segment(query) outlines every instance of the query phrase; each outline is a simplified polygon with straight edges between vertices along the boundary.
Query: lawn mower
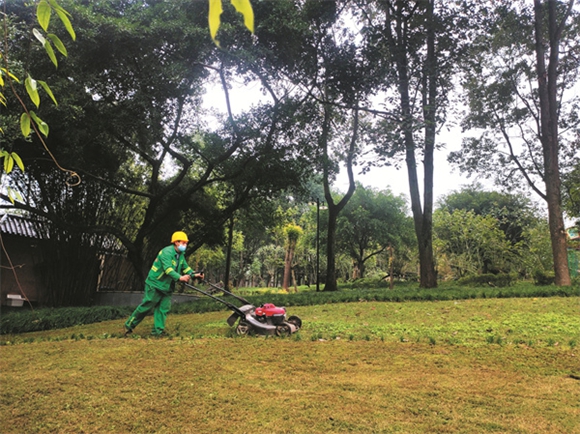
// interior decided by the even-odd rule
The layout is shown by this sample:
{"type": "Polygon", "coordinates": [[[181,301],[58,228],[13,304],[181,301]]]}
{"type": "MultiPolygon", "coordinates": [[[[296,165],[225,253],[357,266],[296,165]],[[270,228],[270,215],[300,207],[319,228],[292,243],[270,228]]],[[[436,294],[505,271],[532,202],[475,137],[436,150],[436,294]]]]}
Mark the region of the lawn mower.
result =
{"type": "Polygon", "coordinates": [[[202,290],[188,283],[184,283],[184,285],[221,303],[226,305],[233,312],[227,320],[228,326],[233,327],[238,322],[236,329],[237,335],[245,335],[253,333],[264,335],[288,336],[297,331],[301,328],[302,322],[299,317],[295,316],[286,317],[286,309],[283,307],[277,307],[273,304],[269,303],[262,304],[258,308],[245,299],[213,284],[206,281],[202,281],[215,289],[214,293],[221,292],[240,301],[243,305],[239,307],[207,291],[202,290]]]}

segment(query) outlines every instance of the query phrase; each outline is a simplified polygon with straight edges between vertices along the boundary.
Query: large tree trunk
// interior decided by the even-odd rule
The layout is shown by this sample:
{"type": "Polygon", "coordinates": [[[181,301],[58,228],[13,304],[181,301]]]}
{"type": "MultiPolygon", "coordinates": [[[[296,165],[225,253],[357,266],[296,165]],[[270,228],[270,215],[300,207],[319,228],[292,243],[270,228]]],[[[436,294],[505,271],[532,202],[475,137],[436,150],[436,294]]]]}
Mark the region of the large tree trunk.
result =
{"type": "Polygon", "coordinates": [[[326,291],[335,291],[338,289],[337,285],[335,260],[336,240],[336,223],[339,211],[337,210],[337,206],[328,201],[327,197],[328,206],[329,210],[327,242],[327,264],[326,281],[324,289],[326,291]]]}
{"type": "Polygon", "coordinates": [[[436,131],[437,85],[437,61],[435,51],[435,39],[433,10],[434,6],[434,0],[430,0],[428,12],[427,51],[427,57],[425,66],[423,90],[423,105],[425,137],[424,150],[424,202],[420,243],[423,247],[421,274],[421,286],[427,288],[433,288],[437,286],[437,277],[434,262],[432,242],[433,238],[432,232],[433,194],[434,156],[436,131]]]}
{"type": "Polygon", "coordinates": [[[295,243],[290,242],[287,249],[285,257],[285,265],[283,279],[283,283],[282,288],[287,291],[288,291],[290,285],[290,281],[292,268],[293,256],[294,258],[295,243]]]}
{"type": "MultiPolygon", "coordinates": [[[[436,85],[436,63],[434,45],[434,34],[432,27],[433,1],[429,5],[429,29],[427,37],[427,57],[425,67],[423,83],[423,104],[425,136],[424,165],[424,208],[421,204],[415,152],[416,146],[413,135],[416,126],[413,118],[409,93],[408,63],[406,46],[401,24],[399,22],[397,39],[401,42],[395,50],[398,76],[404,139],[406,152],[406,163],[410,190],[411,206],[418,245],[420,268],[420,286],[424,288],[433,288],[437,286],[437,282],[432,245],[433,174],[433,157],[435,137],[436,85]]],[[[401,20],[401,16],[396,19],[401,20]]]]}
{"type": "Polygon", "coordinates": [[[358,137],[358,111],[354,110],[354,117],[350,144],[345,163],[349,180],[349,187],[347,192],[339,202],[335,205],[330,189],[330,177],[327,134],[330,127],[330,113],[327,107],[325,113],[324,131],[321,140],[323,148],[324,159],[323,164],[324,178],[323,178],[325,198],[328,206],[328,214],[329,218],[328,223],[327,246],[327,268],[326,281],[324,291],[336,291],[338,288],[337,284],[335,258],[336,242],[336,235],[337,219],[340,212],[346,205],[352,196],[356,188],[354,180],[353,165],[353,160],[356,142],[358,137]]]}
{"type": "MultiPolygon", "coordinates": [[[[544,177],[546,188],[546,199],[548,210],[549,224],[556,285],[565,286],[571,285],[571,279],[567,259],[567,246],[565,230],[561,206],[561,183],[559,165],[558,117],[557,87],[559,55],[559,44],[563,25],[568,15],[564,17],[559,25],[556,21],[556,1],[548,0],[549,38],[549,44],[550,48],[548,70],[546,70],[545,59],[545,43],[543,35],[543,26],[544,18],[542,0],[535,0],[535,26],[537,69],[540,105],[540,119],[541,139],[544,161],[544,177]]],[[[573,4],[573,0],[570,0],[568,14],[573,4]]]]}
{"type": "Polygon", "coordinates": [[[233,215],[232,215],[229,222],[228,227],[228,240],[226,250],[226,259],[225,270],[224,285],[226,290],[230,291],[230,281],[231,259],[233,241],[234,219],[233,215]]]}

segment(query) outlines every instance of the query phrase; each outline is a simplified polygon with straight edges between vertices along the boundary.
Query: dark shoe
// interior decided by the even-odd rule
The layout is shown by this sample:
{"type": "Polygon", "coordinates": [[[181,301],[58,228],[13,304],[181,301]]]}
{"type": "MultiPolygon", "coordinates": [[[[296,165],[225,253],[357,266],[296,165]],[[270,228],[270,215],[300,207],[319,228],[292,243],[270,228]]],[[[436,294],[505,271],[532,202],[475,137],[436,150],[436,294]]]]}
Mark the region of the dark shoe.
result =
{"type": "Polygon", "coordinates": [[[162,332],[156,333],[152,333],[152,336],[157,338],[168,337],[169,335],[169,333],[164,330],[160,331],[162,332]]]}
{"type": "Polygon", "coordinates": [[[124,337],[127,337],[132,334],[133,330],[129,328],[128,329],[125,325],[124,330],[125,330],[124,333],[124,337]]]}

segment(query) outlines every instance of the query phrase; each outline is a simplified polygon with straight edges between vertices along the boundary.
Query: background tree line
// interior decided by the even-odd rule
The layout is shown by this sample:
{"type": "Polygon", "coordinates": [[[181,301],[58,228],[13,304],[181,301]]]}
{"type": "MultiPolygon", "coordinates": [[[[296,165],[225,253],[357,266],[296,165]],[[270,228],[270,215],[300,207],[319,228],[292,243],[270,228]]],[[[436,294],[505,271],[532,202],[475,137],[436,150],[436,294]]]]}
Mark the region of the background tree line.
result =
{"type": "MultiPolygon", "coordinates": [[[[485,274],[510,275],[512,279],[534,279],[537,275],[548,276],[553,266],[546,218],[538,207],[523,195],[485,191],[481,185],[475,184],[447,195],[438,202],[434,214],[434,247],[438,277],[442,280],[456,280],[469,276],[485,274]]],[[[412,222],[405,198],[393,196],[389,191],[377,191],[359,184],[339,219],[337,237],[341,241],[337,249],[337,273],[340,283],[365,278],[377,281],[389,277],[392,272],[396,279],[418,280],[418,262],[412,222]]],[[[291,291],[294,285],[313,285],[316,281],[316,204],[287,202],[279,205],[278,218],[270,222],[270,226],[251,215],[246,215],[236,220],[236,241],[233,246],[232,283],[236,286],[283,287],[291,291]],[[284,231],[289,221],[297,223],[302,230],[295,247],[292,266],[293,273],[290,285],[283,283],[288,241],[284,231]],[[244,232],[248,227],[264,236],[257,238],[244,232]]],[[[199,250],[195,256],[214,280],[223,281],[225,274],[225,248],[199,250]]],[[[322,245],[326,243],[327,226],[323,218],[320,228],[322,245]]],[[[326,284],[326,269],[321,270],[322,285],[326,284]]],[[[329,211],[324,208],[323,215],[329,211]]]]}
{"type": "MultiPolygon", "coordinates": [[[[253,2],[256,27],[252,37],[228,7],[218,36],[222,49],[217,49],[207,31],[207,3],[187,0],[153,1],[61,1],[72,17],[77,39],[57,68],[30,42],[35,10],[21,1],[5,1],[5,56],[12,70],[46,76],[59,100],[58,105],[41,105],[36,112],[51,126],[46,142],[59,161],[79,174],[83,182],[73,188],[34,139],[21,139],[14,126],[15,101],[8,95],[2,118],[1,148],[19,153],[27,169],[1,176],[3,184],[19,191],[23,199],[12,204],[2,191],[3,208],[20,210],[49,220],[56,249],[67,253],[53,268],[54,290],[65,282],[73,293],[80,278],[69,274],[91,255],[82,234],[97,235],[101,247],[112,236],[126,252],[135,272],[125,284],[132,288],[140,286],[152,258],[176,228],[185,230],[193,241],[187,253],[222,281],[291,285],[290,281],[314,283],[312,241],[321,241],[325,289],[336,290],[338,280],[384,274],[390,260],[399,275],[417,273],[422,287],[435,287],[438,277],[490,272],[513,272],[529,276],[531,262],[545,270],[552,265],[557,284],[570,285],[561,202],[572,216],[578,216],[578,95],[569,91],[578,85],[579,15],[572,2],[536,1],[533,9],[523,2],[352,1],[253,2]],[[445,202],[434,212],[434,154],[445,146],[435,142],[439,131],[452,120],[473,133],[451,158],[466,172],[492,176],[506,189],[527,184],[547,202],[548,226],[541,229],[538,214],[530,211],[519,228],[509,227],[505,213],[523,218],[530,204],[520,194],[502,199],[516,203],[475,208],[445,202]],[[357,186],[355,175],[373,165],[402,165],[406,167],[410,193],[409,214],[402,198],[357,186]],[[231,111],[230,88],[239,82],[258,82],[264,96],[238,113],[231,111]],[[204,88],[217,81],[227,108],[222,116],[203,109],[204,88]],[[341,165],[346,168],[350,184],[346,192],[335,192],[332,186],[341,165]],[[549,256],[529,238],[549,233],[549,256]],[[307,204],[318,198],[326,205],[317,228],[314,209],[307,204]],[[457,239],[460,228],[470,227],[477,240],[457,239]],[[62,231],[77,235],[79,241],[63,244],[67,238],[55,235],[62,231]],[[539,264],[525,255],[534,248],[544,261],[539,264]],[[464,104],[465,113],[455,112],[456,102],[464,104]]],[[[68,301],[81,304],[84,296],[68,301]]]]}

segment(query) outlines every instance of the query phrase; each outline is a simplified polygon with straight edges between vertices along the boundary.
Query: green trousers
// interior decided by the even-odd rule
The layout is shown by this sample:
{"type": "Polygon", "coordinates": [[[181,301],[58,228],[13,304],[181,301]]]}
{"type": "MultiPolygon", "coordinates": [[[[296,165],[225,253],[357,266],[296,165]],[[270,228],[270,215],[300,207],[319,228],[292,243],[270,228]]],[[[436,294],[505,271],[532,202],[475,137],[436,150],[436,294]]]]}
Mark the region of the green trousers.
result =
{"type": "Polygon", "coordinates": [[[164,293],[145,283],[145,294],[142,302],[134,311],[125,323],[125,327],[130,330],[133,330],[146,316],[152,310],[154,310],[154,325],[152,331],[152,335],[159,335],[164,332],[165,326],[166,318],[171,306],[171,294],[164,293]]]}

